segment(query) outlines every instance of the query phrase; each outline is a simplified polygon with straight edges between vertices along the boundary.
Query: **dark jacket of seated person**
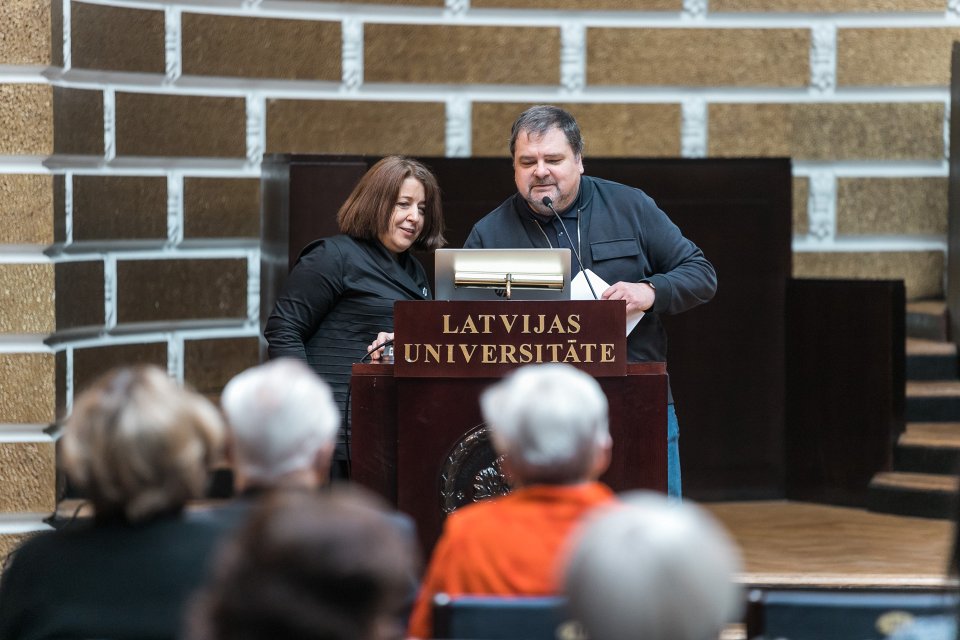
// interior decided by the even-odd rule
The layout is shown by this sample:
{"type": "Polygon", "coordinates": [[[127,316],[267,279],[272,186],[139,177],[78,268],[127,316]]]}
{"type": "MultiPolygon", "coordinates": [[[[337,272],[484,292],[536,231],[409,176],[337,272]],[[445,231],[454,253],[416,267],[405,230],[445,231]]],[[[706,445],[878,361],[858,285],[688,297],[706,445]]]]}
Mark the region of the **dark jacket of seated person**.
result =
{"type": "Polygon", "coordinates": [[[187,501],[202,494],[209,468],[222,444],[223,426],[217,410],[199,395],[182,389],[162,371],[152,366],[111,371],[78,398],[61,440],[63,463],[67,474],[94,506],[94,519],[31,537],[12,554],[0,580],[0,638],[24,640],[94,638],[149,640],[177,637],[187,596],[204,580],[206,566],[224,528],[215,522],[186,521],[181,514],[187,501]]]}

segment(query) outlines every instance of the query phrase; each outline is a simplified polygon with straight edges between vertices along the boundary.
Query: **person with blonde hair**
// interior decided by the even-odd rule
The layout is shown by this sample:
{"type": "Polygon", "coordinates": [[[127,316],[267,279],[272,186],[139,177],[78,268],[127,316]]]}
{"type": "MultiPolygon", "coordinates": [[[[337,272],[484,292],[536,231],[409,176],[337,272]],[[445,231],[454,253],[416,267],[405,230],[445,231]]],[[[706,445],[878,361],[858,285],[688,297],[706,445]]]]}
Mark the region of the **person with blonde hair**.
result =
{"type": "Polygon", "coordinates": [[[744,594],[734,580],[741,567],[740,551],[721,525],[705,510],[689,502],[679,503],[654,492],[639,491],[621,495],[618,503],[597,510],[573,539],[564,579],[570,614],[581,622],[590,640],[632,640],[639,637],[650,640],[705,640],[717,638],[725,625],[737,621],[744,605],[744,594]]]}
{"type": "Polygon", "coordinates": [[[195,521],[182,517],[187,501],[203,496],[211,465],[221,454],[224,427],[217,409],[200,395],[184,389],[155,366],[120,368],[104,375],[78,397],[60,440],[63,469],[92,505],[94,518],[32,537],[15,551],[0,580],[0,638],[173,638],[177,634],[183,606],[192,590],[202,582],[207,559],[224,529],[212,521],[195,521]]]}
{"type": "Polygon", "coordinates": [[[432,638],[432,602],[435,594],[462,595],[514,595],[543,596],[558,593],[560,586],[556,566],[569,535],[592,508],[613,501],[613,491],[597,480],[609,465],[612,443],[608,426],[608,402],[599,384],[591,376],[567,364],[524,365],[481,395],[481,406],[496,452],[503,457],[503,466],[512,486],[512,493],[463,507],[448,516],[426,572],[411,617],[408,634],[417,638],[432,638]]]}

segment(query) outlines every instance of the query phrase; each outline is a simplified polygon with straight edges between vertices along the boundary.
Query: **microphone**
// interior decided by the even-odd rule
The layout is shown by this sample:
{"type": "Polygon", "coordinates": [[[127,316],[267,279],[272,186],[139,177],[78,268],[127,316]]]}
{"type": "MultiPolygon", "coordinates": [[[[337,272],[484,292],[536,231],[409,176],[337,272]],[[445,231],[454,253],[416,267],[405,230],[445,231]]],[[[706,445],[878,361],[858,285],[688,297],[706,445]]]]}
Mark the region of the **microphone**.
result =
{"type": "MultiPolygon", "coordinates": [[[[565,225],[562,218],[554,208],[552,199],[548,196],[544,196],[541,201],[544,206],[548,207],[553,214],[560,223],[568,239],[569,244],[576,259],[581,272],[585,272],[585,270],[579,254],[565,225]]],[[[600,300],[594,289],[589,277],[584,273],[585,278],[589,288],[595,300],[600,300]]]]}

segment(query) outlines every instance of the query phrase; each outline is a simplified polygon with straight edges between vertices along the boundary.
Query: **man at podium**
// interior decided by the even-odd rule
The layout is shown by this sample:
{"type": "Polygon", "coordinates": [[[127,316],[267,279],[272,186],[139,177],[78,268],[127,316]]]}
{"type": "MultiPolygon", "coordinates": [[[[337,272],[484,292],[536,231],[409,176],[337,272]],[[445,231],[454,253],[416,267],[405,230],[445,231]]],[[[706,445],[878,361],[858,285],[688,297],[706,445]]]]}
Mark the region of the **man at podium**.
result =
{"type": "MultiPolygon", "coordinates": [[[[717,285],[715,268],[643,190],[583,175],[583,138],[574,116],[557,106],[539,105],[525,110],[513,124],[509,143],[518,192],[475,224],[465,244],[465,248],[570,248],[574,258],[572,273],[588,269],[612,286],[594,293],[600,299],[625,300],[628,315],[641,311],[645,314],[627,338],[628,358],[632,361],[666,361],[667,338],[659,315],[680,313],[712,299],[717,285]]],[[[679,430],[672,395],[668,389],[668,494],[680,497],[681,487],[678,440],[679,430]]]]}

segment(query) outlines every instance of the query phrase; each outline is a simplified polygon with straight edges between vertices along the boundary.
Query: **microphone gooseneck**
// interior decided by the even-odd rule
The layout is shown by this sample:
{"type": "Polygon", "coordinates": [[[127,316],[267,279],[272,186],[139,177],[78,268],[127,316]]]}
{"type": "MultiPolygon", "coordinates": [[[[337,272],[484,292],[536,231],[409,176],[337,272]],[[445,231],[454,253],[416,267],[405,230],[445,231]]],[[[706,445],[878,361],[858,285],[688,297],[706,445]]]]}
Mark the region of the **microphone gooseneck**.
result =
{"type": "Polygon", "coordinates": [[[583,273],[589,288],[595,300],[600,300],[589,278],[585,272],[584,266],[579,254],[565,225],[562,218],[554,208],[552,199],[548,196],[544,196],[540,202],[549,209],[560,223],[568,239],[568,242],[576,259],[581,272],[583,273]]]}

